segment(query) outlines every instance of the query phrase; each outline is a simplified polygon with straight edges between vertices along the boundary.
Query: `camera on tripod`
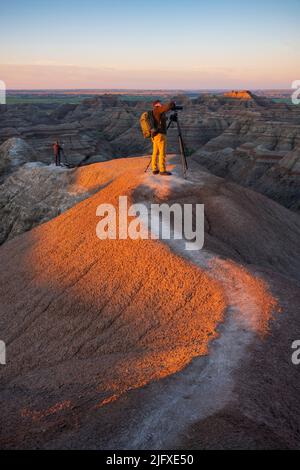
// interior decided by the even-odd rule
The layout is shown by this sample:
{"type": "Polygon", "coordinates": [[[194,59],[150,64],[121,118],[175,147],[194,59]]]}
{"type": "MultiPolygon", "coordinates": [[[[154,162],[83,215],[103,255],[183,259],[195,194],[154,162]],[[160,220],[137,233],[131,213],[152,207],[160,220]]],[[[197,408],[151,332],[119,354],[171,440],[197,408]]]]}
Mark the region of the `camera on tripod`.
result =
{"type": "Polygon", "coordinates": [[[177,122],[178,120],[178,116],[177,111],[183,110],[183,106],[179,106],[175,104],[172,109],[173,113],[171,114],[169,118],[171,124],[171,122],[177,122]]]}
{"type": "Polygon", "coordinates": [[[170,117],[171,121],[172,119],[173,121],[172,116],[177,115],[177,111],[179,111],[183,110],[183,106],[181,106],[174,104],[173,108],[172,106],[172,111],[174,112],[170,117]]]}

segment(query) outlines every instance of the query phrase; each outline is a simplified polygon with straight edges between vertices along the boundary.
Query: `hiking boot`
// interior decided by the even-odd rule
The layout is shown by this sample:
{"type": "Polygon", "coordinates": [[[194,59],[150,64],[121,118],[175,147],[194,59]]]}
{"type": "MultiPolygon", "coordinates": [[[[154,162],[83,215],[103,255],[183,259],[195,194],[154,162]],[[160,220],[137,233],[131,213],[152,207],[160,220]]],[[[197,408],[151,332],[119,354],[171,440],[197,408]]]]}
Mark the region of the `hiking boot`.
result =
{"type": "Polygon", "coordinates": [[[167,171],[160,172],[160,175],[163,176],[168,176],[172,175],[172,173],[167,171]]]}
{"type": "Polygon", "coordinates": [[[154,170],[152,171],[153,175],[155,175],[159,174],[159,171],[158,170],[154,170]]]}

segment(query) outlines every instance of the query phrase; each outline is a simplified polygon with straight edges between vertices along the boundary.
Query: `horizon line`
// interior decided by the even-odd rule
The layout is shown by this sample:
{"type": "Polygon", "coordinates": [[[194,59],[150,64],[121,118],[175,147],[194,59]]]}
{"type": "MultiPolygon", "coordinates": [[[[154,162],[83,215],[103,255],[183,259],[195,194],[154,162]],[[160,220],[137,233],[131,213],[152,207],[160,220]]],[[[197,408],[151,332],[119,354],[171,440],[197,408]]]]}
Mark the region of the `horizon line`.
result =
{"type": "Polygon", "coordinates": [[[240,87],[231,87],[227,88],[171,88],[7,88],[6,90],[7,92],[26,91],[117,91],[121,92],[130,91],[147,91],[151,92],[156,91],[188,91],[192,92],[211,91],[239,90],[247,90],[251,91],[260,90],[266,90],[290,91],[290,88],[270,87],[258,87],[254,88],[240,87]]]}

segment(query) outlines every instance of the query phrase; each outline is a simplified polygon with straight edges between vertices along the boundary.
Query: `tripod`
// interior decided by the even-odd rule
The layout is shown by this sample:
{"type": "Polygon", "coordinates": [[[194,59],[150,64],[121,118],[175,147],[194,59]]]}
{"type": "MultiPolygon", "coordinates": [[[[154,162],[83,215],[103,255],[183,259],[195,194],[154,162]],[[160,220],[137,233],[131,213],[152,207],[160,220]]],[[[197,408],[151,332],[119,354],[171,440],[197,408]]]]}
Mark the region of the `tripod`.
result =
{"type": "Polygon", "coordinates": [[[173,122],[177,124],[177,130],[179,143],[181,158],[183,173],[184,178],[186,178],[186,175],[188,168],[186,156],[186,151],[183,139],[180,125],[177,112],[175,112],[170,116],[170,120],[167,128],[168,130],[173,122]]]}

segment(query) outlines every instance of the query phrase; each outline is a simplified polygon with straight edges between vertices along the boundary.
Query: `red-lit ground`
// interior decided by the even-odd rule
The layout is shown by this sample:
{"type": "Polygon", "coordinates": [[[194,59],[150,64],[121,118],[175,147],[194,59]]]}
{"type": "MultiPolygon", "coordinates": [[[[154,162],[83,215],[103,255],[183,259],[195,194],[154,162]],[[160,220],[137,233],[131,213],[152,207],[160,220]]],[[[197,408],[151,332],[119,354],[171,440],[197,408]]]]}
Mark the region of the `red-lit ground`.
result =
{"type": "MultiPolygon", "coordinates": [[[[143,174],[145,158],[113,161],[78,169],[69,190],[74,192],[78,186],[90,190],[101,185],[101,190],[55,219],[5,244],[0,251],[1,269],[1,334],[7,345],[8,365],[1,369],[2,385],[1,415],[4,425],[0,438],[0,446],[4,448],[21,447],[87,447],[98,448],[114,446],[131,447],[136,440],[140,448],[147,442],[145,430],[151,421],[151,412],[145,423],[131,416],[134,409],[137,417],[157,397],[157,407],[164,416],[165,396],[160,388],[169,383],[166,378],[183,370],[195,358],[201,356],[210,357],[209,348],[216,338],[222,343],[222,334],[218,333],[219,326],[230,317],[236,335],[241,331],[240,349],[236,352],[236,361],[242,356],[242,351],[253,341],[267,341],[271,319],[278,314],[278,300],[272,293],[267,281],[242,265],[231,253],[232,249],[208,237],[208,248],[216,247],[221,256],[209,252],[206,261],[199,255],[193,260],[182,253],[181,248],[153,240],[99,240],[96,236],[96,207],[103,202],[117,205],[119,195],[128,195],[131,200],[183,200],[189,196],[191,202],[203,202],[202,197],[209,198],[220,179],[203,175],[199,177],[208,193],[198,193],[193,186],[187,188],[178,177],[163,183],[143,174]],[[135,425],[143,427],[139,438],[133,437],[135,425]]],[[[234,336],[227,358],[228,342],[224,352],[222,374],[229,363],[228,377],[224,378],[224,401],[232,388],[230,384],[237,366],[232,357],[234,336]]],[[[191,417],[184,419],[185,410],[181,412],[179,404],[178,432],[191,423],[191,417]]],[[[217,382],[216,364],[213,360],[212,376],[207,375],[207,384],[212,378],[217,382]]],[[[205,380],[199,376],[199,398],[207,396],[207,391],[200,392],[205,380]]],[[[184,388],[184,370],[181,377],[179,396],[184,388]]],[[[176,402],[175,386],[168,398],[176,402]]],[[[194,408],[195,420],[202,417],[200,406],[198,415],[194,408]]],[[[158,447],[163,444],[153,436],[152,441],[158,447]]],[[[217,409],[223,401],[216,396],[217,409]]],[[[167,412],[166,423],[173,422],[167,412]]],[[[198,394],[193,384],[193,394],[198,394]]]]}

